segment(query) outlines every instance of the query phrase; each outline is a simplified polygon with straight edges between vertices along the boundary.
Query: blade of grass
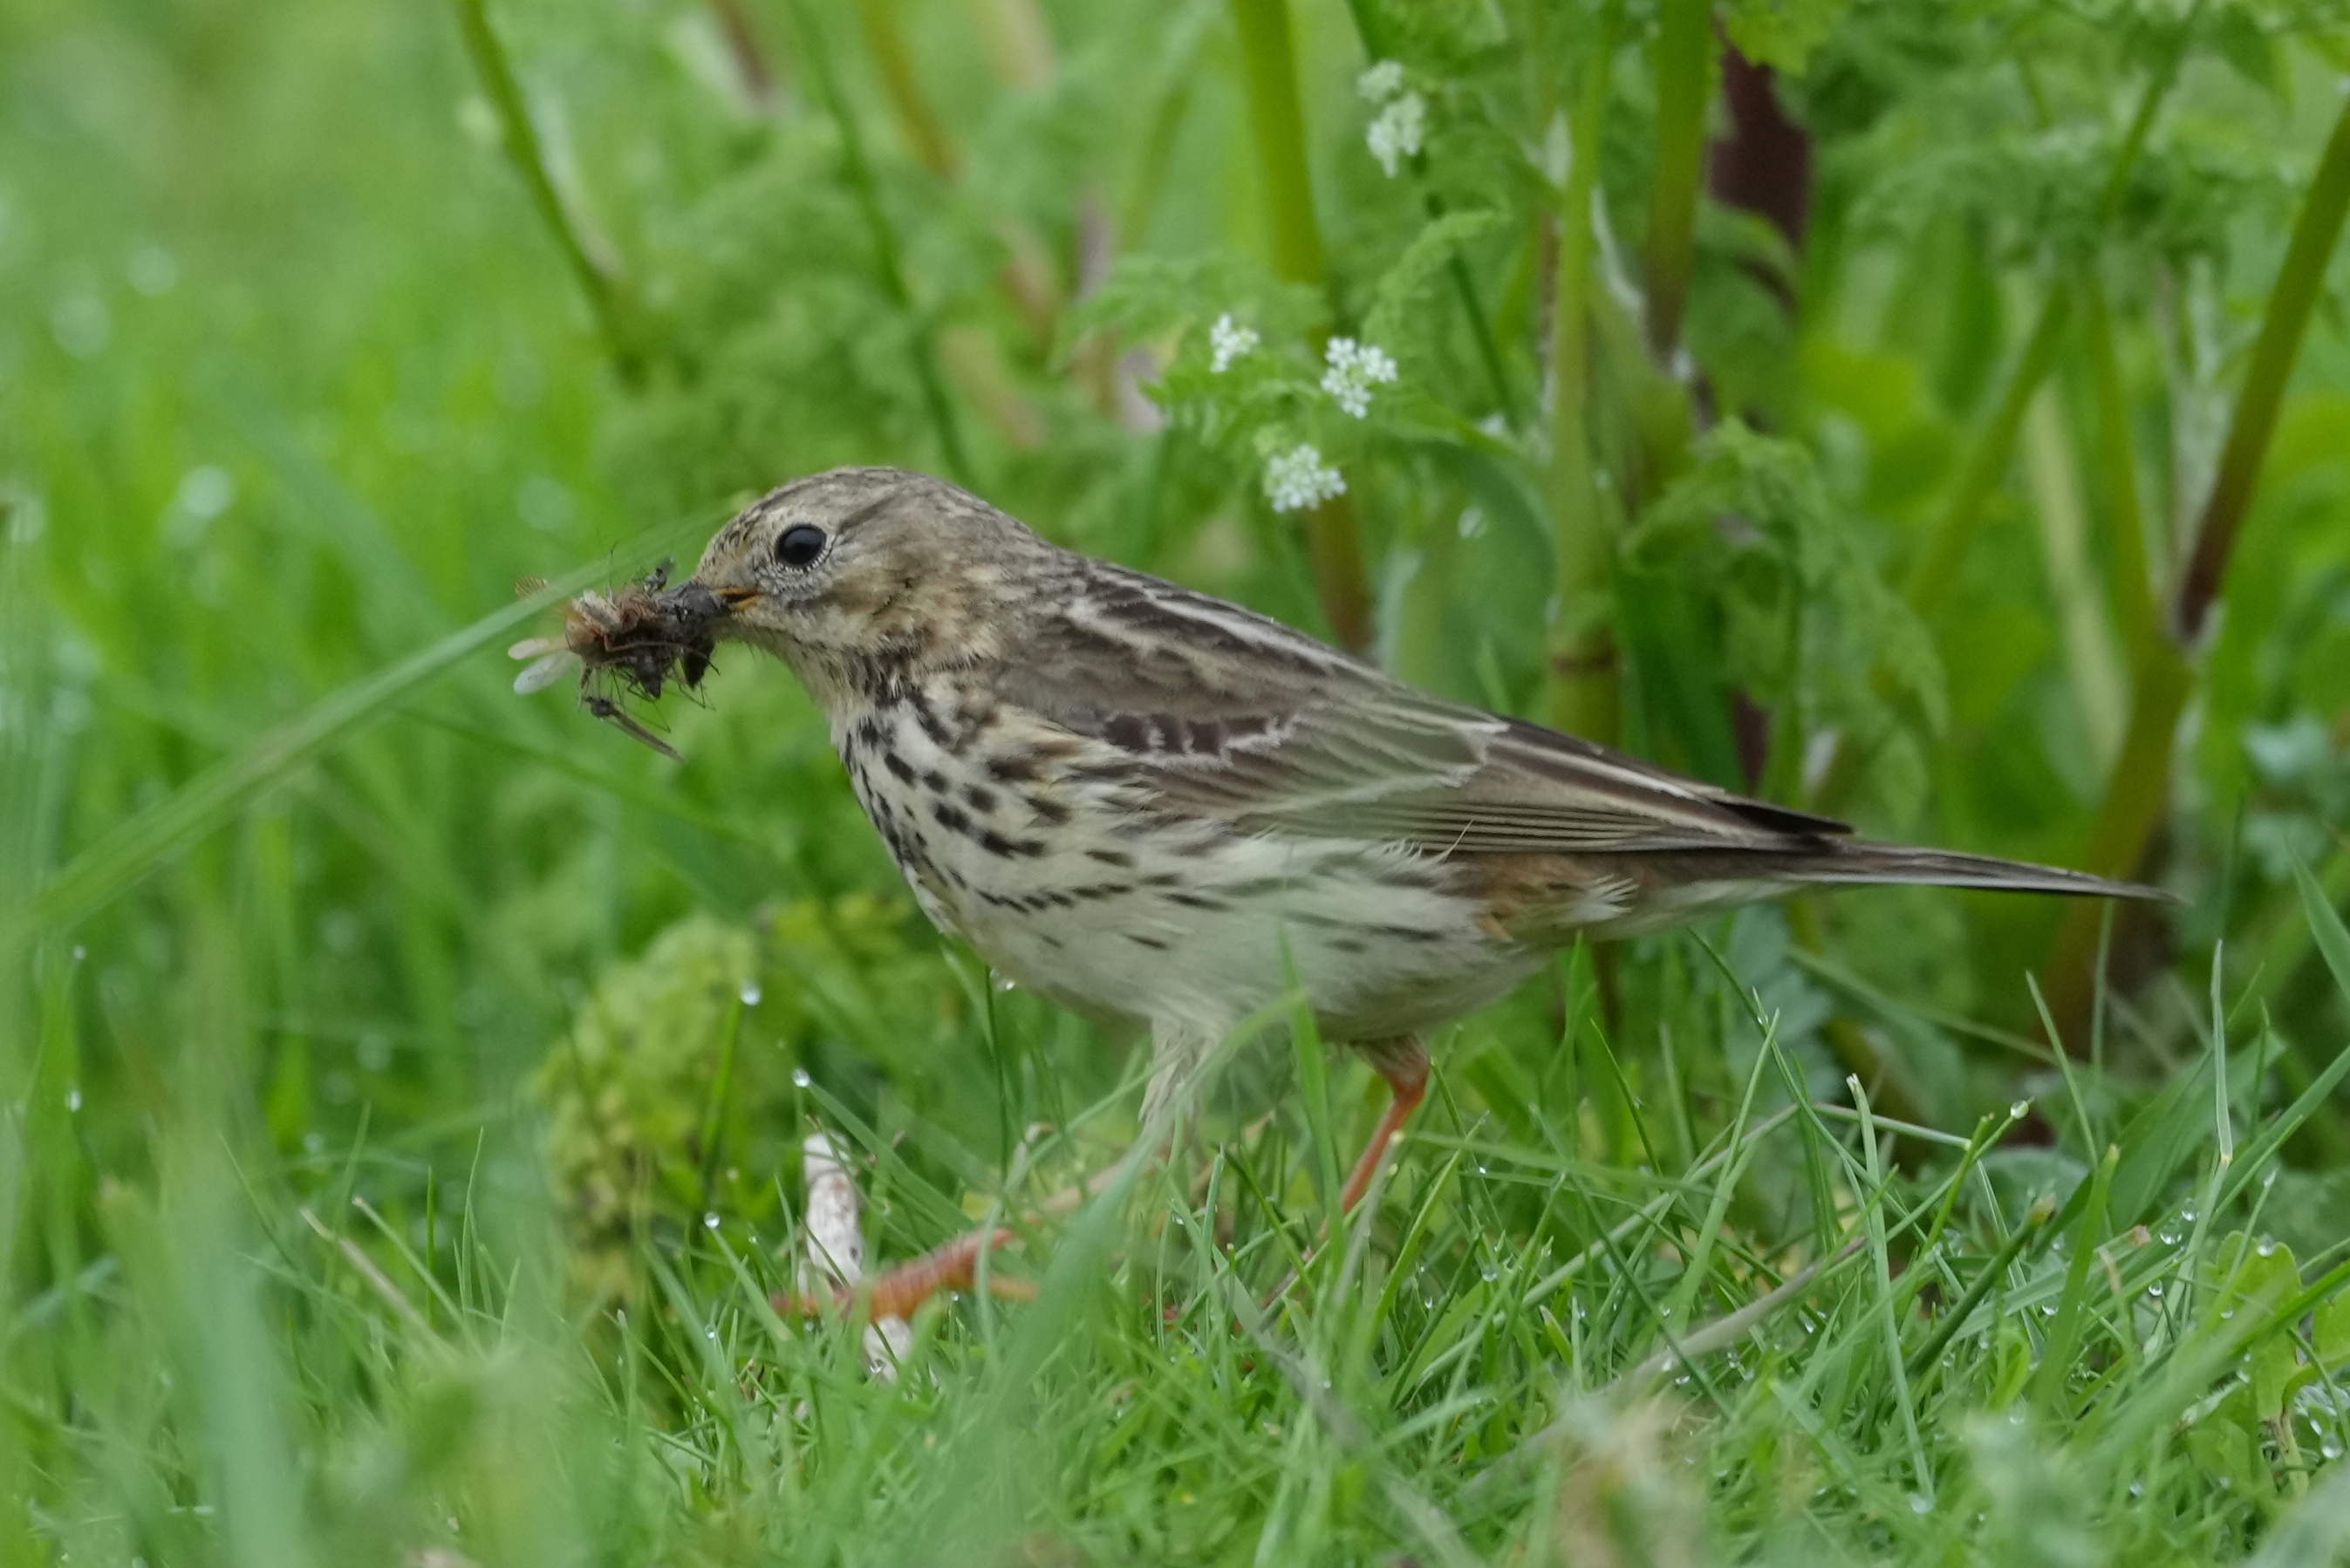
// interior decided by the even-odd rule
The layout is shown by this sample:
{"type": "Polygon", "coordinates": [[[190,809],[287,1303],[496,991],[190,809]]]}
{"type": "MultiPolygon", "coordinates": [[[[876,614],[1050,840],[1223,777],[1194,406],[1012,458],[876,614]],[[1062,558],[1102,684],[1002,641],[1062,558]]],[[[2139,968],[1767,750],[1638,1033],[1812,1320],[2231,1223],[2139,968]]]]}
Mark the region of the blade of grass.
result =
{"type": "MultiPolygon", "coordinates": [[[[62,931],[134,887],[166,860],[228,820],[253,797],[317,754],[388,711],[397,701],[613,570],[614,561],[580,568],[529,597],[500,609],[337,692],[190,781],[165,800],[115,827],[39,886],[32,899],[3,926],[11,947],[31,930],[62,931]]],[[[616,561],[641,562],[656,558],[695,525],[688,522],[652,531],[617,555],[616,561]]]]}
{"type": "Polygon", "coordinates": [[[647,346],[642,317],[628,279],[599,244],[593,244],[555,182],[538,132],[505,52],[487,15],[487,0],[452,0],[467,53],[499,124],[502,145],[529,192],[533,203],[590,306],[614,365],[625,380],[637,381],[644,372],[647,346]]]}

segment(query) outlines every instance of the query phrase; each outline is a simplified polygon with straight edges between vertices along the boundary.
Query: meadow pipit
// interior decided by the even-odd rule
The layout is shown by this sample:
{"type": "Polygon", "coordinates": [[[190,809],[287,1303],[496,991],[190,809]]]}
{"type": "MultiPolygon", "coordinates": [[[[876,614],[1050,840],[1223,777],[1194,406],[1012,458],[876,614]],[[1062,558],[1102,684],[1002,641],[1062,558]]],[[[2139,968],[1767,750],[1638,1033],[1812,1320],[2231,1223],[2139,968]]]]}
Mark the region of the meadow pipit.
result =
{"type": "MultiPolygon", "coordinates": [[[[1503,996],[1575,938],[1628,936],[1808,886],[1909,883],[2120,897],[2149,890],[2065,870],[1855,839],[1844,824],[1728,793],[1548,729],[1432,697],[1260,614],[1070,552],[950,483],[899,469],[857,468],[818,474],[776,489],[725,524],[685,584],[598,604],[573,626],[572,649],[654,693],[675,661],[698,677],[714,640],[748,641],[784,659],[822,708],[858,796],[933,923],[967,940],[1003,974],[1079,1012],[1147,1023],[1155,1049],[1144,1122],[1155,1134],[1166,1107],[1236,1023],[1302,986],[1324,1037],[1361,1050],[1393,1087],[1394,1101],[1341,1195],[1357,1202],[1426,1082],[1425,1031],[1503,996]]],[[[952,1275],[935,1260],[899,1279],[909,1292],[952,1275]]]]}

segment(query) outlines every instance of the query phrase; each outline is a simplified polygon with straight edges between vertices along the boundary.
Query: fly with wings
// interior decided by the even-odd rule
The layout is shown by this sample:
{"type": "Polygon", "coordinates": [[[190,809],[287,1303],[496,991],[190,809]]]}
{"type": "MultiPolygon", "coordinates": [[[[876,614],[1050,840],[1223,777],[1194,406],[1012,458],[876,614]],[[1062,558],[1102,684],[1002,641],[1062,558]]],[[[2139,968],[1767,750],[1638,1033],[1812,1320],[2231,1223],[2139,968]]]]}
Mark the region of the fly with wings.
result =
{"type": "Polygon", "coordinates": [[[864,467],[821,473],[775,489],[725,524],[685,583],[649,582],[573,612],[565,641],[516,649],[580,661],[590,706],[611,717],[611,684],[653,697],[676,666],[695,684],[718,641],[745,641],[783,658],[822,707],[860,801],[934,923],[964,938],[1004,974],[1081,1012],[1147,1024],[1155,1046],[1145,1120],[1152,1134],[1233,1026],[1301,986],[1325,1038],[1361,1049],[1396,1089],[1396,1102],[1345,1189],[1351,1208],[1425,1085],[1424,1032],[1503,995],[1574,940],[1639,933],[1809,885],[1918,883],[2074,895],[2145,897],[2150,890],[2050,867],[1854,839],[1846,825],[1737,795],[1555,732],[1441,700],[1253,611],[1058,548],[1004,514],[942,481],[899,470],[864,467]]]}

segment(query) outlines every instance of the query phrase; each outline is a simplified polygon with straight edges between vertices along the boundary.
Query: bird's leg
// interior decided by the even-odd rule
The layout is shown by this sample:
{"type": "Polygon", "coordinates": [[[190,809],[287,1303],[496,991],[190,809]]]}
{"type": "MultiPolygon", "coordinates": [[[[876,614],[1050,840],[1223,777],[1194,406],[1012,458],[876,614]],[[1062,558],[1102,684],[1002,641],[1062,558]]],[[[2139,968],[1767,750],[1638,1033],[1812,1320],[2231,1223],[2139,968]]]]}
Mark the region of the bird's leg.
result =
{"type": "MultiPolygon", "coordinates": [[[[939,1292],[966,1290],[974,1284],[980,1256],[1012,1244],[1016,1239],[1009,1229],[992,1227],[975,1230],[860,1282],[837,1291],[831,1298],[782,1292],[771,1303],[783,1316],[819,1316],[828,1308],[879,1321],[891,1317],[905,1318],[939,1292]]],[[[1067,1215],[1114,1180],[1118,1168],[1115,1165],[1044,1199],[1029,1216],[1033,1219],[1067,1215]]],[[[1036,1286],[1024,1279],[990,1274],[991,1293],[1005,1299],[1034,1300],[1036,1286]]]]}
{"type": "Polygon", "coordinates": [[[1392,1091],[1392,1100],[1341,1191],[1340,1214],[1350,1213],[1368,1191],[1392,1144],[1423,1100],[1430,1065],[1424,1047],[1416,1036],[1407,1036],[1360,1048],[1392,1091]]]}
{"type": "MultiPolygon", "coordinates": [[[[980,1257],[1015,1240],[1011,1231],[991,1227],[970,1232],[836,1294],[831,1302],[787,1293],[773,1298],[775,1310],[783,1315],[816,1316],[827,1308],[860,1313],[875,1321],[893,1316],[906,1317],[938,1292],[969,1289],[975,1282],[980,1257]]],[[[1156,1158],[1165,1158],[1177,1116],[1214,1053],[1218,1037],[1170,1026],[1154,1028],[1151,1075],[1144,1098],[1141,1137],[1154,1147],[1156,1158]]],[[[1121,1161],[1042,1200],[1030,1218],[1066,1217],[1118,1179],[1121,1161]]],[[[1035,1288],[1027,1281],[991,1274],[992,1293],[1016,1299],[1033,1299],[1035,1288]]]]}

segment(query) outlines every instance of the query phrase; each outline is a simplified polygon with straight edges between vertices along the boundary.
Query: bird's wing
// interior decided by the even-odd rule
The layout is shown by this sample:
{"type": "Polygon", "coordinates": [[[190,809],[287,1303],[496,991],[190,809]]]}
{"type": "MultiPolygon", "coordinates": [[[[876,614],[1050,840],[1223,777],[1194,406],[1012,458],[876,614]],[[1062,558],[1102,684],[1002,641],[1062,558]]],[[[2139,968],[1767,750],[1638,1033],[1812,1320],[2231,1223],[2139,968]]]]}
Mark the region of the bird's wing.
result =
{"type": "Polygon", "coordinates": [[[1845,825],[1731,794],[1555,732],[1446,701],[1412,689],[1277,622],[1147,576],[1088,564],[998,676],[1005,696],[1063,728],[1108,743],[1166,809],[1320,836],[1408,842],[1441,853],[1578,853],[1731,848],[1791,849],[1848,832],[1845,825]]]}

